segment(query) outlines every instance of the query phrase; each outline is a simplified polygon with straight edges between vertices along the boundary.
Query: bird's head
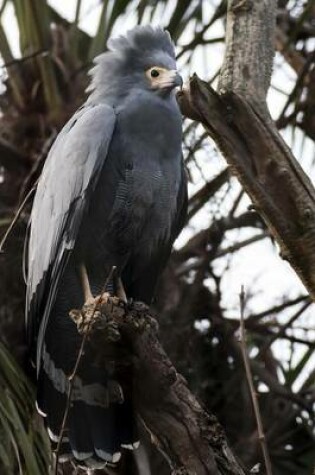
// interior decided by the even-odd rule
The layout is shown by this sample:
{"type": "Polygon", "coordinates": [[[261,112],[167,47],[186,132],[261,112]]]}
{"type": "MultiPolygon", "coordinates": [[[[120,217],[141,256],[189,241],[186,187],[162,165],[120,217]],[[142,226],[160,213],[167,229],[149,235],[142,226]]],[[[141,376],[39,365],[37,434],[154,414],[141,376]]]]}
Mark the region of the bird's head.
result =
{"type": "Polygon", "coordinates": [[[105,100],[114,106],[131,93],[148,92],[166,97],[171,94],[175,87],[182,87],[182,79],[177,71],[176,66],[174,46],[168,32],[160,28],[154,28],[150,26],[137,26],[124,36],[109,40],[107,52],[94,59],[95,66],[91,71],[92,80],[88,90],[91,94],[92,100],[105,100]]]}

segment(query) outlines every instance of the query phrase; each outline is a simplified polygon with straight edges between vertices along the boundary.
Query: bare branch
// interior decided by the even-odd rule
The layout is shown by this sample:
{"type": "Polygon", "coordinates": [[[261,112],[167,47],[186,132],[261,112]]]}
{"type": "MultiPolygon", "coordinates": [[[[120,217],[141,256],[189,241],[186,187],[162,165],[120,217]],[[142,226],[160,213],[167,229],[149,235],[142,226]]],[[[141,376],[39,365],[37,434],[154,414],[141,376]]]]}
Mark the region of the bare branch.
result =
{"type": "Polygon", "coordinates": [[[257,356],[257,359],[268,350],[273,343],[278,339],[285,336],[286,332],[287,329],[291,327],[294,322],[298,319],[311,304],[311,302],[310,301],[306,301],[298,311],[294,313],[294,315],[289,319],[287,323],[281,326],[277,333],[264,342],[264,345],[261,347],[259,352],[257,356]]]}
{"type": "Polygon", "coordinates": [[[249,359],[247,352],[246,343],[246,334],[244,317],[245,295],[243,285],[240,296],[240,339],[241,347],[247,380],[249,387],[255,415],[258,431],[259,440],[261,445],[263,455],[266,469],[266,475],[272,475],[272,470],[270,458],[267,446],[258,402],[257,397],[256,391],[254,386],[252,374],[249,359]]]}
{"type": "Polygon", "coordinates": [[[237,242],[234,244],[225,248],[219,248],[216,253],[215,258],[219,258],[231,253],[233,253],[249,245],[260,241],[268,237],[270,237],[268,232],[264,232],[253,236],[249,238],[242,241],[237,242]]]}
{"type": "Polygon", "coordinates": [[[315,191],[310,181],[283,141],[272,122],[251,103],[246,99],[231,93],[222,97],[215,93],[209,85],[194,76],[190,83],[190,94],[185,93],[180,97],[183,113],[202,122],[208,131],[217,143],[231,167],[231,171],[236,175],[251,198],[256,209],[266,221],[271,233],[276,239],[281,249],[281,256],[289,261],[314,299],[315,297],[315,219],[315,191]]]}
{"type": "Polygon", "coordinates": [[[196,76],[191,79],[188,89],[184,89],[178,96],[183,113],[193,119],[203,123],[210,136],[214,139],[231,167],[231,172],[235,174],[252,200],[255,207],[264,219],[280,247],[282,257],[289,261],[315,300],[315,191],[310,181],[282,139],[269,115],[265,101],[270,79],[272,63],[276,2],[269,0],[262,2],[258,0],[230,0],[227,21],[227,41],[225,61],[221,73],[219,95],[205,82],[199,80],[196,76]]]}
{"type": "Polygon", "coordinates": [[[296,305],[302,302],[309,301],[311,300],[309,296],[307,295],[303,295],[291,300],[287,300],[280,304],[272,307],[259,313],[248,316],[248,320],[259,320],[272,315],[273,314],[278,313],[288,308],[289,307],[296,305]]]}
{"type": "Polygon", "coordinates": [[[27,203],[35,191],[36,190],[37,182],[30,190],[27,194],[18,208],[8,228],[5,233],[0,242],[0,253],[4,252],[4,251],[3,247],[7,240],[14,227],[18,221],[27,203]]]}
{"type": "MultiPolygon", "coordinates": [[[[243,471],[234,458],[227,443],[223,430],[214,416],[207,414],[190,391],[184,378],[178,374],[159,342],[157,335],[157,325],[148,308],[138,301],[129,306],[115,297],[101,298],[100,313],[92,312],[93,303],[79,311],[82,317],[78,328],[82,331],[82,318],[85,322],[84,329],[89,325],[89,342],[97,353],[99,360],[107,359],[111,344],[108,340],[108,326],[115,323],[123,341],[123,347],[129,352],[129,357],[124,353],[124,366],[129,362],[133,376],[133,398],[137,411],[151,435],[151,440],[166,457],[170,464],[174,474],[191,475],[244,475],[243,471]]],[[[116,346],[113,354],[117,355],[119,351],[116,346]]],[[[119,366],[119,357],[115,361],[119,366]]]]}

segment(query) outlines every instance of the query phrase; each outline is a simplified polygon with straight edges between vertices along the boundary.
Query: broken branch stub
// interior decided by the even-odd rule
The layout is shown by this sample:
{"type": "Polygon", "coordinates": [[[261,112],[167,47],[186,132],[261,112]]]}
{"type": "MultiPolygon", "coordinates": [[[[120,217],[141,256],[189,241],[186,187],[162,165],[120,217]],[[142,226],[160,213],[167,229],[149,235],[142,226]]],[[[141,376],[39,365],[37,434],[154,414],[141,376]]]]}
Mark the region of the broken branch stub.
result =
{"type": "Polygon", "coordinates": [[[244,97],[232,92],[219,95],[205,82],[194,76],[190,81],[188,88],[177,96],[183,113],[189,117],[200,121],[219,148],[230,166],[231,172],[237,177],[252,200],[254,207],[262,216],[279,245],[281,257],[289,262],[299,276],[314,300],[315,297],[315,191],[309,179],[300,166],[270,120],[257,107],[244,97]]]}
{"type": "Polygon", "coordinates": [[[227,12],[226,41],[226,51],[220,74],[218,94],[205,82],[193,76],[189,84],[178,96],[182,112],[186,116],[202,123],[228,162],[232,173],[236,175],[251,199],[256,210],[261,214],[280,247],[280,256],[289,262],[303,282],[313,299],[315,298],[315,191],[309,179],[283,140],[270,116],[266,103],[266,96],[270,82],[274,52],[277,3],[273,0],[229,0],[227,12]]]}

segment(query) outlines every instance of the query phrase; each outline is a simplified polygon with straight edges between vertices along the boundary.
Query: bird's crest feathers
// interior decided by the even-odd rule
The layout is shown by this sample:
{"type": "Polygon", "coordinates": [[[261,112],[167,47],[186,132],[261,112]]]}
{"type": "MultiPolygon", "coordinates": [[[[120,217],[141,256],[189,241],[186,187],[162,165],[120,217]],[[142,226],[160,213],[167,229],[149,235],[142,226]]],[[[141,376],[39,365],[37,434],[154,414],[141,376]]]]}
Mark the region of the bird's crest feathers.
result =
{"type": "Polygon", "coordinates": [[[108,49],[111,51],[115,51],[122,52],[127,51],[130,53],[133,49],[138,55],[140,52],[143,54],[149,53],[155,50],[160,51],[162,50],[170,56],[175,59],[174,45],[171,39],[169,32],[159,27],[155,28],[151,26],[138,26],[130,30],[125,36],[121,36],[108,40],[108,49]]]}
{"type": "Polygon", "coordinates": [[[154,61],[158,58],[169,65],[170,69],[175,68],[175,48],[170,36],[169,32],[159,27],[145,26],[137,26],[124,35],[108,40],[108,51],[98,56],[94,59],[95,66],[91,69],[89,73],[92,78],[91,82],[87,90],[97,97],[115,97],[118,88],[123,84],[125,86],[132,81],[134,73],[141,71],[150,66],[155,65],[154,61]]]}

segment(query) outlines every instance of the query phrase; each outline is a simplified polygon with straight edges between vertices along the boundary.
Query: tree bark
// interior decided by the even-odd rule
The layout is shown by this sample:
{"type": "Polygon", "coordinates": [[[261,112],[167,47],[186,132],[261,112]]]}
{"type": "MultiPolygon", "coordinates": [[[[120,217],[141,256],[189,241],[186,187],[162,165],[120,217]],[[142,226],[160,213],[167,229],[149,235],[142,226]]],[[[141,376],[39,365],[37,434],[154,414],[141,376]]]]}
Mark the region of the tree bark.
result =
{"type": "Polygon", "coordinates": [[[201,122],[209,134],[214,140],[229,164],[232,172],[237,177],[252,200],[255,208],[262,216],[280,247],[280,256],[289,261],[314,300],[315,296],[315,191],[309,179],[300,166],[278,132],[269,114],[266,103],[266,96],[270,81],[273,57],[276,4],[276,0],[230,0],[228,4],[226,54],[220,76],[218,93],[207,84],[194,76],[191,80],[188,88],[179,94],[179,101],[184,115],[201,122]]]}
{"type": "Polygon", "coordinates": [[[98,297],[80,310],[73,310],[70,314],[81,334],[88,333],[88,344],[97,357],[98,364],[102,366],[112,360],[116,369],[116,374],[132,374],[133,399],[136,411],[151,436],[151,440],[163,454],[169,463],[173,475],[246,475],[235,459],[229,447],[223,430],[215,416],[208,414],[187,387],[187,382],[175,369],[159,342],[156,321],[152,316],[148,307],[138,301],[128,305],[116,298],[104,294],[102,300],[98,297]]]}

